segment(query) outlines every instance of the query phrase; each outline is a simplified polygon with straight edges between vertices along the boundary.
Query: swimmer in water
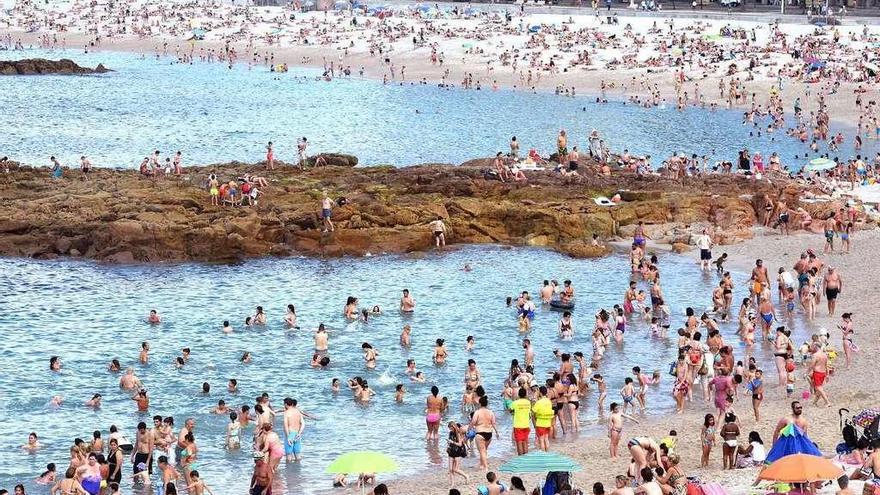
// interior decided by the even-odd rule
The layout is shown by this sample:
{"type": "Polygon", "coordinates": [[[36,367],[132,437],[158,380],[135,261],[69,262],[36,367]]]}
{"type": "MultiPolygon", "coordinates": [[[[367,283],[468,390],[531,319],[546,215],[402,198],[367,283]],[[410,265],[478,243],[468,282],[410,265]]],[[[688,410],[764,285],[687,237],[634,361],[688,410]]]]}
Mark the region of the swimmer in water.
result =
{"type": "Polygon", "coordinates": [[[299,326],[297,326],[297,317],[296,310],[293,304],[287,304],[287,312],[284,319],[285,323],[288,328],[299,329],[299,326]]]}
{"type": "Polygon", "coordinates": [[[148,323],[153,324],[157,324],[161,323],[161,318],[157,311],[157,310],[154,309],[150,311],[150,312],[147,319],[148,323]]]}
{"type": "Polygon", "coordinates": [[[399,340],[402,347],[409,348],[411,344],[410,333],[411,335],[411,328],[408,324],[403,327],[399,340]]]}
{"type": "Polygon", "coordinates": [[[36,432],[31,432],[28,436],[27,443],[21,446],[21,448],[30,452],[33,452],[41,448],[42,448],[42,444],[38,441],[38,437],[36,432]]]}
{"type": "Polygon", "coordinates": [[[363,356],[365,361],[365,364],[368,369],[375,369],[378,353],[372,346],[370,343],[364,342],[362,345],[363,356]]]}
{"type": "Polygon", "coordinates": [[[399,403],[403,403],[406,392],[406,390],[403,384],[397,384],[395,388],[395,402],[399,403]]]}
{"type": "Polygon", "coordinates": [[[316,353],[327,353],[329,345],[328,342],[329,336],[323,323],[320,323],[318,327],[314,336],[314,345],[316,353]]]}
{"type": "Polygon", "coordinates": [[[223,323],[222,330],[223,332],[228,334],[233,332],[234,331],[230,324],[231,323],[227,320],[226,319],[223,323]]]}

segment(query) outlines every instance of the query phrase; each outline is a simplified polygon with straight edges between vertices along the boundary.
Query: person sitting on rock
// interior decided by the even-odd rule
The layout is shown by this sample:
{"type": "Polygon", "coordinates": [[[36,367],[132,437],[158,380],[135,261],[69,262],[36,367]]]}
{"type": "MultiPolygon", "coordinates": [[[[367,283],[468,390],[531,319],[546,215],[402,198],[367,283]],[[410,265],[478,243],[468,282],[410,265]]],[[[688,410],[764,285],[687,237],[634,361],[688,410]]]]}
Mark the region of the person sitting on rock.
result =
{"type": "Polygon", "coordinates": [[[327,161],[322,154],[318,154],[315,158],[314,166],[317,167],[327,166],[328,165],[327,161]]]}

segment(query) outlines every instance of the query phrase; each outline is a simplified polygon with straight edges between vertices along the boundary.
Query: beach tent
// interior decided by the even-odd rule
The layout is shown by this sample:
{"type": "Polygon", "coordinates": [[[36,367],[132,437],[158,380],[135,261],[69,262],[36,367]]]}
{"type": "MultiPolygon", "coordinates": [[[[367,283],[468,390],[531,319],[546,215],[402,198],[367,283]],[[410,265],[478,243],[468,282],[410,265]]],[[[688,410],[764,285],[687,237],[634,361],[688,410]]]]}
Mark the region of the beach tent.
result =
{"type": "Polygon", "coordinates": [[[349,9],[350,5],[350,3],[346,0],[337,0],[334,4],[334,8],[337,10],[345,10],[349,9]]]}
{"type": "Polygon", "coordinates": [[[806,454],[794,454],[783,457],[761,471],[758,476],[759,480],[779,481],[789,483],[803,483],[837,479],[844,474],[843,470],[828,459],[806,454]]]}
{"type": "Polygon", "coordinates": [[[804,433],[799,427],[791,423],[782,430],[779,437],[767,454],[765,463],[770,464],[784,457],[796,454],[803,454],[822,457],[821,451],[816,446],[804,433]]]}
{"type": "Polygon", "coordinates": [[[528,30],[531,33],[536,33],[540,32],[541,28],[540,25],[533,25],[529,27],[528,30]]]}
{"type": "Polygon", "coordinates": [[[866,70],[871,76],[876,76],[879,72],[880,74],[880,68],[876,65],[872,63],[867,63],[867,62],[863,64],[866,70]]]}
{"type": "Polygon", "coordinates": [[[825,67],[826,66],[826,62],[819,60],[817,60],[809,64],[809,71],[813,71],[821,69],[825,67]]]}

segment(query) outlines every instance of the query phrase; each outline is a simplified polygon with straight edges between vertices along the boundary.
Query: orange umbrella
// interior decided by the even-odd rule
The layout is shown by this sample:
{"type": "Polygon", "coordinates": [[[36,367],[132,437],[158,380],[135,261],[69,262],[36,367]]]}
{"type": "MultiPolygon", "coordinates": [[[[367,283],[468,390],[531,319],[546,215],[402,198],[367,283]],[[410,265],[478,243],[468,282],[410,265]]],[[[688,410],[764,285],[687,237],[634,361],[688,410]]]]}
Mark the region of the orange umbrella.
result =
{"type": "Polygon", "coordinates": [[[821,457],[804,454],[793,454],[780,459],[761,471],[758,476],[759,480],[779,481],[789,483],[808,482],[837,479],[844,474],[842,469],[835,465],[829,460],[821,457]]]}

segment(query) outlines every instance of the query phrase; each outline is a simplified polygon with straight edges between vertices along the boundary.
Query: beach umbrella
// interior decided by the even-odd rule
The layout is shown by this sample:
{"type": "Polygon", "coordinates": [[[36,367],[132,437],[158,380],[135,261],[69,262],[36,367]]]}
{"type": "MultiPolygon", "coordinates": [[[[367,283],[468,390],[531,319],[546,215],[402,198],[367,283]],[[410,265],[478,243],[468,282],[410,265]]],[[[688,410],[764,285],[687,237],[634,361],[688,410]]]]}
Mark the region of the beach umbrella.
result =
{"type": "Polygon", "coordinates": [[[811,171],[820,171],[834,169],[837,165],[837,163],[827,158],[821,157],[810,160],[804,170],[811,171]]]}
{"type": "Polygon", "coordinates": [[[498,471],[509,473],[542,473],[554,471],[565,472],[576,472],[581,471],[582,467],[574,460],[566,456],[559,454],[540,451],[534,451],[527,454],[515,457],[501,466],[498,471]]]}
{"type": "Polygon", "coordinates": [[[783,457],[761,471],[758,476],[759,480],[781,481],[791,483],[811,482],[836,479],[843,475],[842,469],[827,459],[818,456],[806,454],[794,454],[783,457]]]}
{"type": "MultiPolygon", "coordinates": [[[[329,474],[368,473],[386,473],[398,471],[398,466],[395,460],[384,453],[372,451],[352,451],[341,455],[334,460],[324,471],[329,474]]],[[[365,490],[364,485],[362,485],[362,494],[365,490]]]]}
{"type": "Polygon", "coordinates": [[[767,454],[765,463],[770,464],[784,457],[796,454],[804,454],[821,457],[822,453],[800,428],[791,423],[782,430],[779,437],[773,445],[771,449],[767,454]]]}
{"type": "Polygon", "coordinates": [[[326,468],[325,472],[330,474],[349,473],[383,473],[394,472],[398,470],[398,466],[395,460],[384,453],[372,451],[353,451],[343,454],[338,457],[326,468]]]}

